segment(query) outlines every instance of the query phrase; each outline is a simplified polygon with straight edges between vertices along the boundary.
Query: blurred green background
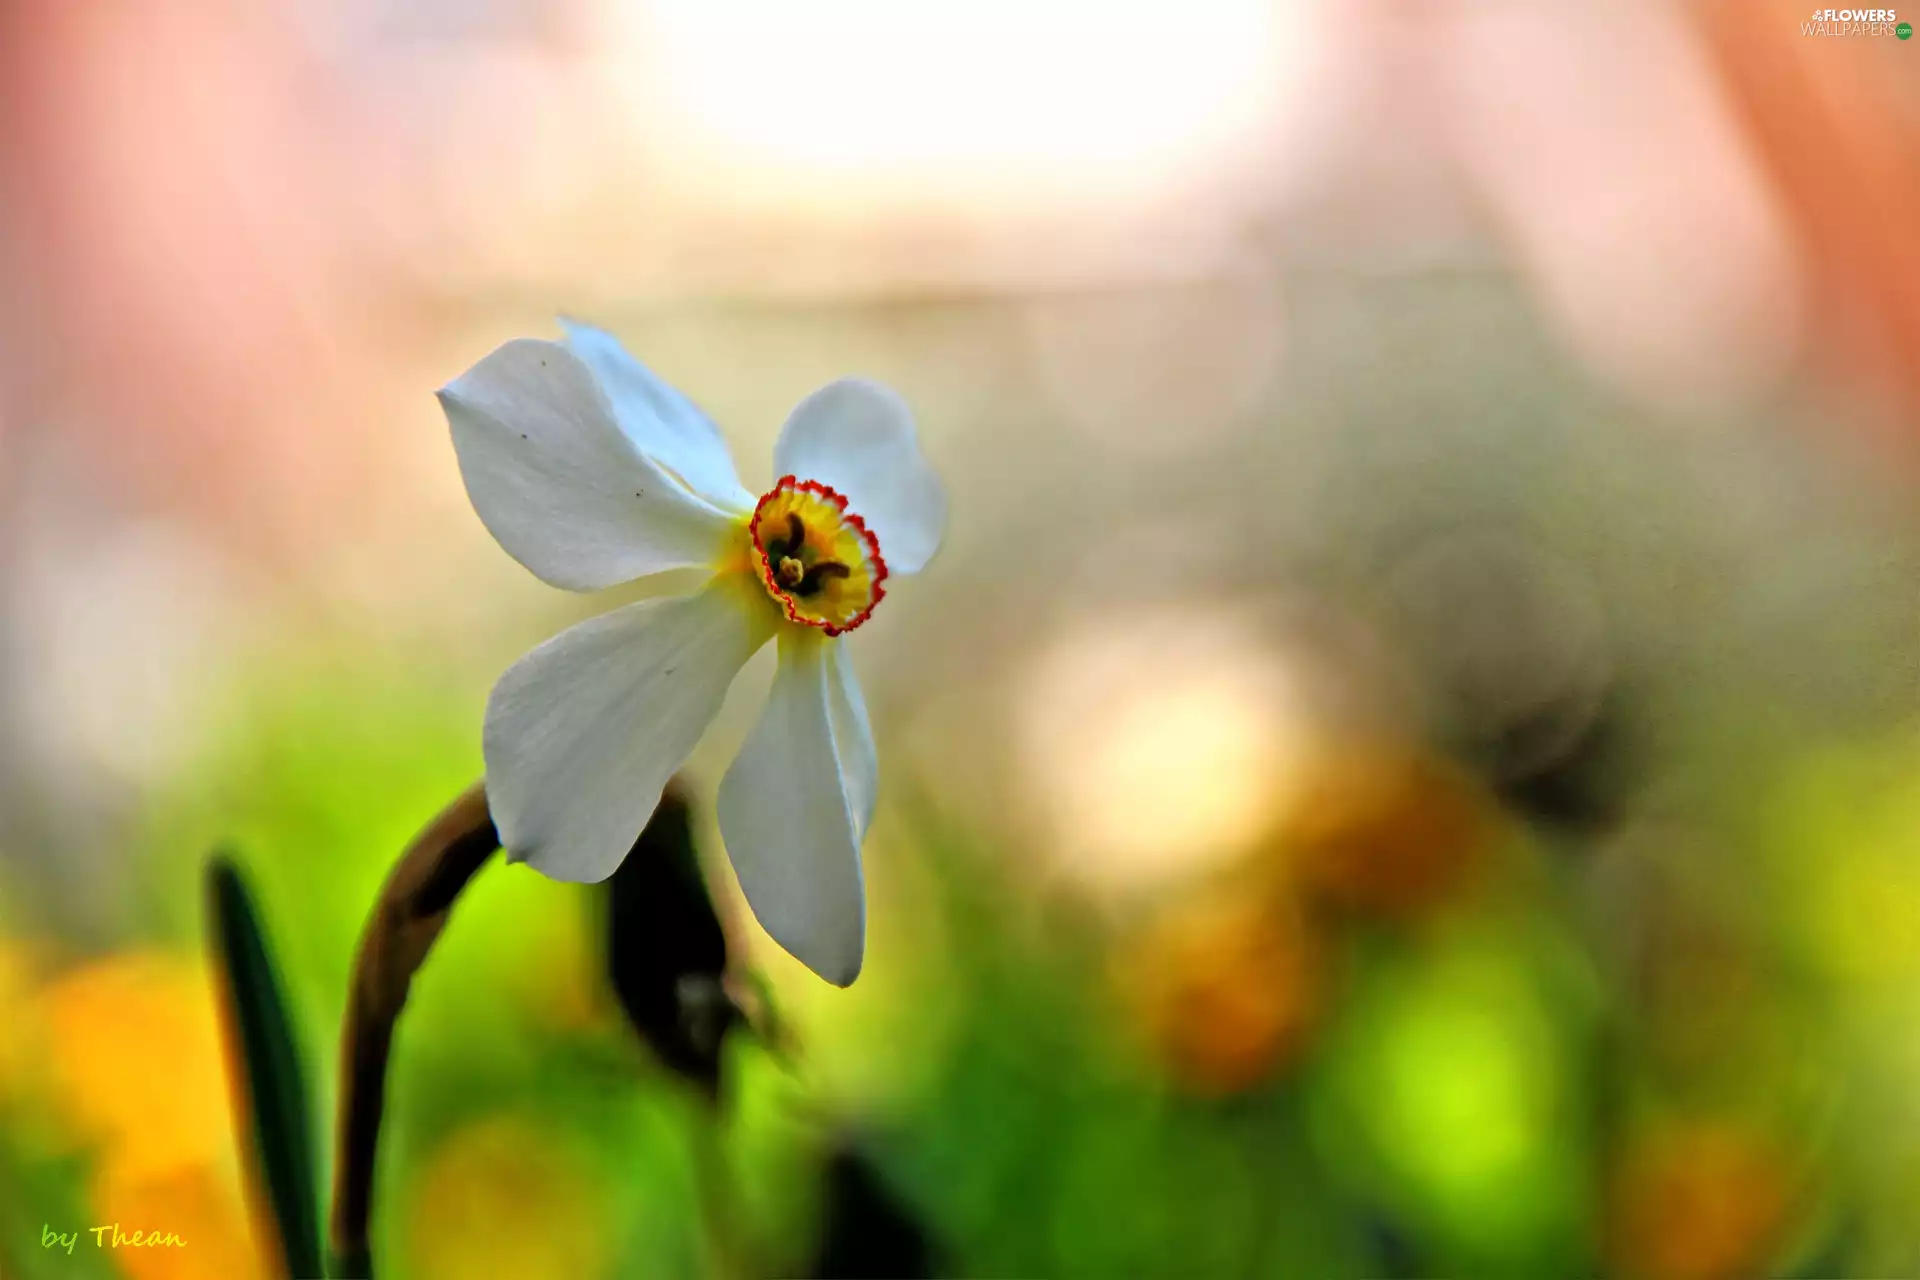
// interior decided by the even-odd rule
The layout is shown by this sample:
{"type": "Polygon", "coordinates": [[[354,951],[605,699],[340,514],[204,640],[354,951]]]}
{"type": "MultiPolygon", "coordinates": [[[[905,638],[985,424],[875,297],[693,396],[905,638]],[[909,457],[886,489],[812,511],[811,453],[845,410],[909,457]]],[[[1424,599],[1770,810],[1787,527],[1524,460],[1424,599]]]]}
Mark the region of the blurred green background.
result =
{"type": "Polygon", "coordinates": [[[513,1],[461,7],[242,0],[137,13],[19,0],[0,6],[0,187],[0,407],[0,1277],[247,1277],[274,1265],[246,1209],[201,911],[204,858],[232,849],[253,885],[291,995],[326,1145],[352,947],[390,865],[415,832],[479,774],[484,695],[513,657],[607,603],[545,589],[498,551],[468,507],[431,392],[508,336],[554,334],[557,311],[603,323],[719,421],[754,489],[787,408],[842,372],[880,377],[912,402],[954,513],[942,556],[850,640],[877,724],[883,795],[868,849],[870,952],[850,991],[822,985],[760,934],[734,889],[711,817],[711,790],[753,720],[771,663],[757,658],[686,771],[703,862],[765,1033],[730,1036],[719,1113],[647,1054],[607,988],[603,893],[496,863],[480,873],[416,983],[396,1044],[374,1231],[384,1277],[927,1274],[983,1276],[1920,1276],[1920,526],[1912,517],[1920,399],[1920,98],[1898,42],[1807,37],[1782,5],[1572,5],[1550,19],[1493,5],[928,6],[918,15],[842,0],[799,20],[764,5],[513,1]],[[93,1226],[177,1232],[186,1249],[96,1248],[93,1226]]]}

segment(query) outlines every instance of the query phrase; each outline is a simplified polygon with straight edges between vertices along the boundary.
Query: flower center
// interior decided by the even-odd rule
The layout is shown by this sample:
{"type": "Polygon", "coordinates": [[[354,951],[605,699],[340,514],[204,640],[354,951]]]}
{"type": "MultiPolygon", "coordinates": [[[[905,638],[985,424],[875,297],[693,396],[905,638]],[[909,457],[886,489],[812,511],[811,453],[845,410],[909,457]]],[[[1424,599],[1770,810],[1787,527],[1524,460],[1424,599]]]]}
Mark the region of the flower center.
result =
{"type": "Polygon", "coordinates": [[[887,571],[877,540],[858,515],[848,511],[846,498],[824,484],[785,477],[760,499],[749,527],[761,581],[793,623],[821,628],[836,636],[863,623],[883,596],[887,571]]]}

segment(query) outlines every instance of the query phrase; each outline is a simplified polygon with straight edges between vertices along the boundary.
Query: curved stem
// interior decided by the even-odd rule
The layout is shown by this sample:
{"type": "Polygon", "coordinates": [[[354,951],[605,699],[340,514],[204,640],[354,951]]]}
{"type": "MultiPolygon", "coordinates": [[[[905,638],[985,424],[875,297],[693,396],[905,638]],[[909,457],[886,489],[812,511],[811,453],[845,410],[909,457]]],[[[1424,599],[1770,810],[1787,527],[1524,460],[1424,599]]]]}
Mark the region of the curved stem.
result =
{"type": "Polygon", "coordinates": [[[370,1280],[372,1273],[369,1229],[378,1141],[393,1032],[414,975],[444,927],[456,898],[500,845],[481,782],[476,782],[430,822],[405,850],[388,877],[360,939],[351,978],[342,1035],[341,1072],[330,1239],[334,1276],[370,1280]]]}

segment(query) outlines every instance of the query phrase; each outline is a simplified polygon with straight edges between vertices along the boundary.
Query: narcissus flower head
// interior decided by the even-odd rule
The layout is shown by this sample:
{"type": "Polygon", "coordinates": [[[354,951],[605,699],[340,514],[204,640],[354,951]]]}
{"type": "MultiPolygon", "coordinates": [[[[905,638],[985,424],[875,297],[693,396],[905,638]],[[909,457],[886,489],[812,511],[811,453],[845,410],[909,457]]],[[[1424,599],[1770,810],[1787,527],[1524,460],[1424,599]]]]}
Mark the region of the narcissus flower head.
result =
{"type": "Polygon", "coordinates": [[[507,552],[547,583],[590,592],[670,569],[709,568],[713,577],[690,595],[631,604],[579,625],[536,648],[503,674],[488,703],[483,738],[488,802],[507,853],[556,879],[597,883],[611,875],[720,706],[736,672],[771,639],[780,654],[769,703],[719,788],[718,817],[729,856],[754,914],[777,942],[827,980],[845,986],[859,974],[864,947],[864,894],[859,852],[874,806],[878,765],[867,712],[840,637],[870,620],[892,581],[920,570],[937,550],[945,524],[945,493],[919,446],[910,410],[896,393],[870,380],[842,379],[813,392],[792,411],[774,449],[775,485],[757,499],[741,485],[719,432],[700,410],[595,328],[569,323],[563,342],[521,339],[506,343],[440,392],[468,493],[481,519],[507,552]]]}

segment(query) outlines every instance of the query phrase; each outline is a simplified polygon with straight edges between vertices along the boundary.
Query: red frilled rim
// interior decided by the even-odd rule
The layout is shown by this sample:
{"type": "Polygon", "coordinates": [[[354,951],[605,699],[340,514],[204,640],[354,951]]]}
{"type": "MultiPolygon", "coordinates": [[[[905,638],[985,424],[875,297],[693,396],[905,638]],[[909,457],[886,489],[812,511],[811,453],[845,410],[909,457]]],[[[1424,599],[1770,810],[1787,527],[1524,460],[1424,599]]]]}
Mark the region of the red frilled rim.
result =
{"type": "Polygon", "coordinates": [[[846,497],[825,484],[815,481],[800,481],[792,474],[781,478],[757,503],[750,525],[750,533],[763,583],[780,602],[789,621],[822,629],[829,636],[838,636],[859,626],[870,617],[875,607],[885,596],[884,583],[890,574],[876,538],[860,515],[848,511],[846,497]],[[836,624],[807,617],[798,612],[795,600],[778,586],[761,534],[762,518],[768,503],[788,491],[810,493],[832,504],[846,525],[855,531],[863,545],[872,568],[871,597],[861,611],[845,624],[836,624]]]}

